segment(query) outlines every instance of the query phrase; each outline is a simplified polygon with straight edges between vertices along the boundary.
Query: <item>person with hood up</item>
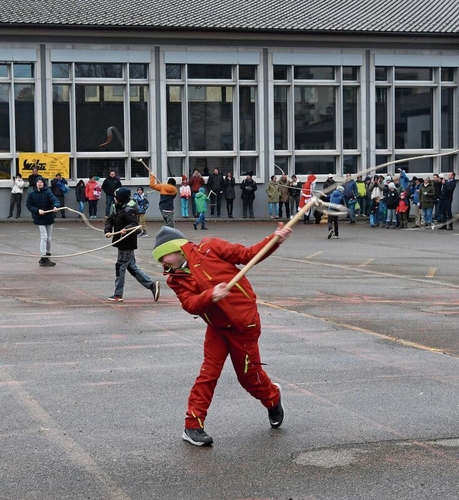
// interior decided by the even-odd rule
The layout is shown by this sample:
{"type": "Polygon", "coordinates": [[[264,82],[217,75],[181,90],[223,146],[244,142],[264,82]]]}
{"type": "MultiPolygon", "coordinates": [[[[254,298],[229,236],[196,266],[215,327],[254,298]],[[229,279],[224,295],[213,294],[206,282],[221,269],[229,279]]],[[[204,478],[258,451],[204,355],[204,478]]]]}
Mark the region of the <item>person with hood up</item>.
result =
{"type": "Polygon", "coordinates": [[[210,202],[210,198],[205,194],[205,188],[201,187],[196,194],[195,199],[196,208],[198,215],[197,220],[193,224],[194,229],[197,230],[197,226],[201,223],[201,230],[205,230],[209,229],[205,225],[205,214],[208,208],[208,203],[210,202]]]}
{"type": "Polygon", "coordinates": [[[50,260],[51,252],[52,233],[55,216],[60,206],[59,201],[47,186],[44,178],[40,176],[36,180],[34,190],[28,195],[26,203],[27,208],[32,214],[34,224],[39,226],[40,234],[40,253],[41,257],[39,261],[39,265],[45,267],[51,267],[57,264],[50,260]]]}
{"type": "Polygon", "coordinates": [[[125,187],[121,187],[116,190],[114,194],[114,209],[110,216],[106,219],[104,229],[105,237],[109,238],[113,237],[112,243],[118,250],[117,260],[115,266],[115,290],[113,295],[108,298],[109,301],[119,302],[123,302],[123,298],[126,270],[143,286],[151,291],[155,302],[158,300],[160,292],[160,285],[158,281],[155,282],[141,270],[137,266],[134,252],[137,247],[137,234],[139,230],[133,230],[129,232],[128,230],[138,226],[137,214],[138,214],[137,202],[131,199],[131,191],[125,187]]]}
{"type": "MultiPolygon", "coordinates": [[[[309,174],[306,181],[303,185],[301,192],[300,200],[299,205],[299,210],[301,210],[311,199],[313,191],[315,185],[316,177],[314,174],[309,174]]],[[[309,224],[310,220],[309,221],[311,210],[310,208],[304,215],[303,222],[305,224],[309,224]]]]}
{"type": "Polygon", "coordinates": [[[344,192],[344,188],[341,186],[337,186],[335,190],[331,194],[329,198],[330,200],[330,209],[328,215],[328,239],[332,238],[337,239],[339,238],[339,224],[338,215],[331,215],[333,210],[339,210],[338,205],[345,205],[344,192]]]}
{"type": "Polygon", "coordinates": [[[137,215],[138,223],[142,226],[141,233],[138,237],[148,237],[146,225],[146,212],[149,207],[149,201],[144,191],[143,187],[139,186],[134,194],[132,198],[137,202],[138,213],[137,215]]]}
{"type": "Polygon", "coordinates": [[[281,191],[280,187],[278,183],[275,175],[272,175],[268,184],[266,191],[268,199],[268,214],[271,219],[275,218],[278,219],[279,217],[279,202],[281,191]]]}
{"type": "Polygon", "coordinates": [[[165,225],[171,227],[175,227],[174,212],[174,199],[176,198],[177,194],[176,182],[174,178],[169,178],[167,183],[160,183],[154,175],[150,175],[150,187],[160,193],[159,209],[165,222],[165,225]]]}
{"type": "Polygon", "coordinates": [[[238,380],[242,387],[266,408],[270,426],[274,429],[280,428],[284,418],[280,384],[273,383],[263,368],[258,342],[261,332],[260,317],[257,308],[256,295],[247,277],[243,276],[233,288],[227,290],[226,286],[239,272],[238,265],[246,265],[270,241],[277,235],[278,240],[263,258],[273,253],[292,231],[280,222],[273,234],[253,246],[247,247],[214,237],[206,238],[196,244],[190,242],[178,230],[164,227],[157,233],[153,253],[155,260],[161,264],[167,279],[167,285],[175,292],[184,310],[195,316],[200,316],[207,324],[204,343],[204,359],[198,375],[189,395],[182,439],[196,446],[211,446],[214,440],[204,430],[206,417],[221,373],[226,360],[229,355],[238,380]]]}

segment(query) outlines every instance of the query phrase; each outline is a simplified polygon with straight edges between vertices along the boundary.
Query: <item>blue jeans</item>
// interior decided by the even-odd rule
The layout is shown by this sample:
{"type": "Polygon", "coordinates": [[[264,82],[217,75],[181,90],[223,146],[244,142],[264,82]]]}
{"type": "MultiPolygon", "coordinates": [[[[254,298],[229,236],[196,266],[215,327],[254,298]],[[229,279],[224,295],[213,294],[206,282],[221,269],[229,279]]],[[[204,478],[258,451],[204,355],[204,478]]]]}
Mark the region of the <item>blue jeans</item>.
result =
{"type": "Polygon", "coordinates": [[[134,250],[122,250],[118,249],[118,257],[115,266],[116,275],[115,284],[115,290],[114,295],[123,296],[126,270],[142,285],[147,289],[151,289],[153,283],[152,279],[137,267],[134,250]]]}
{"type": "Polygon", "coordinates": [[[202,213],[199,213],[198,217],[194,224],[196,226],[198,226],[200,224],[201,224],[201,228],[204,228],[205,226],[205,212],[200,212],[202,213]]]}
{"type": "Polygon", "coordinates": [[[422,212],[423,212],[425,226],[433,224],[432,223],[432,217],[433,207],[429,207],[431,208],[422,208],[422,212]]]}
{"type": "Polygon", "coordinates": [[[79,211],[80,213],[84,213],[84,203],[86,202],[82,201],[77,202],[79,203],[79,211]]]}
{"type": "Polygon", "coordinates": [[[397,222],[396,211],[396,209],[389,209],[388,207],[387,211],[386,220],[386,224],[391,224],[389,223],[393,222],[395,226],[397,222]]]}
{"type": "Polygon", "coordinates": [[[114,202],[114,196],[112,195],[106,195],[106,211],[105,215],[108,217],[111,213],[112,209],[112,206],[114,202]]]}
{"type": "Polygon", "coordinates": [[[268,207],[269,217],[274,216],[278,217],[279,215],[279,203],[277,202],[268,202],[268,207]]]}

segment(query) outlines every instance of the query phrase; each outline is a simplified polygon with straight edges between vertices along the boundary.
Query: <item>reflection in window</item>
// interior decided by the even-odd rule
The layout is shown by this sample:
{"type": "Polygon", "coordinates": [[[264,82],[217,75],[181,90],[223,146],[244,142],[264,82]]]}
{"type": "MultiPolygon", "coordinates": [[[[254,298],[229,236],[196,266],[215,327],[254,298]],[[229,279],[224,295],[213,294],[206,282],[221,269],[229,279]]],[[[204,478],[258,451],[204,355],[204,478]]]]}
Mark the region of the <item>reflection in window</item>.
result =
{"type": "Polygon", "coordinates": [[[14,63],[13,65],[14,77],[17,78],[33,78],[34,76],[34,64],[32,63],[14,63]]]}
{"type": "Polygon", "coordinates": [[[117,96],[117,86],[106,85],[94,86],[76,85],[75,89],[76,109],[76,124],[77,146],[77,151],[124,151],[124,103],[123,98],[117,96]],[[107,134],[107,129],[112,126],[116,127],[120,134],[120,138],[115,134],[111,142],[101,148],[99,144],[105,142],[107,134]]]}
{"type": "Polygon", "coordinates": [[[375,67],[375,77],[376,81],[387,81],[388,79],[388,71],[387,67],[375,67]]]}
{"type": "Polygon", "coordinates": [[[239,79],[242,80],[255,80],[256,78],[256,66],[254,65],[240,65],[239,68],[239,79]]]}
{"type": "Polygon", "coordinates": [[[167,151],[182,151],[182,97],[183,87],[179,86],[167,85],[166,90],[167,135],[167,151]]]}
{"type": "Polygon", "coordinates": [[[355,156],[349,156],[347,155],[343,157],[343,174],[346,173],[350,173],[352,174],[357,173],[358,169],[358,158],[355,156]]]}
{"type": "Polygon", "coordinates": [[[342,71],[343,71],[343,80],[346,81],[358,81],[359,67],[345,66],[342,71]]]}
{"type": "Polygon", "coordinates": [[[76,63],[75,66],[75,76],[78,78],[122,78],[122,64],[98,64],[76,63]]]}
{"type": "Polygon", "coordinates": [[[284,81],[288,79],[288,68],[290,67],[283,65],[274,65],[273,70],[274,81],[275,80],[279,80],[284,81]]]}
{"type": "Polygon", "coordinates": [[[343,138],[344,142],[343,147],[345,149],[357,149],[358,145],[358,121],[357,117],[358,105],[358,87],[343,87],[343,138]]]}
{"type": "Polygon", "coordinates": [[[11,149],[10,144],[10,121],[9,117],[10,113],[10,93],[9,95],[10,86],[7,84],[0,84],[0,152],[10,152],[11,149]]]}
{"type": "Polygon", "coordinates": [[[88,178],[93,175],[100,178],[100,183],[102,183],[103,179],[109,176],[109,171],[115,171],[116,175],[121,178],[125,178],[125,163],[124,159],[116,159],[94,158],[90,159],[84,158],[77,159],[77,178],[88,178]]]}
{"type": "Polygon", "coordinates": [[[181,78],[181,65],[175,64],[166,64],[166,79],[176,79],[180,80],[181,78]]]}
{"type": "Polygon", "coordinates": [[[444,82],[454,82],[454,68],[441,68],[441,81],[444,82]]]}
{"type": "Polygon", "coordinates": [[[432,148],[432,131],[433,89],[424,87],[403,87],[395,89],[395,148],[400,149],[419,149],[432,148]]]}
{"type": "Polygon", "coordinates": [[[8,65],[6,64],[0,64],[0,78],[7,78],[8,76],[8,65]]]}
{"type": "Polygon", "coordinates": [[[54,85],[53,87],[53,125],[54,147],[54,151],[59,152],[70,152],[71,148],[70,143],[70,85],[54,85]]]}
{"type": "Polygon", "coordinates": [[[149,121],[148,119],[149,111],[148,86],[144,85],[130,85],[130,101],[129,99],[130,113],[131,151],[148,151],[148,145],[149,121]]]}
{"type": "Polygon", "coordinates": [[[387,103],[387,99],[388,89],[385,87],[377,87],[375,96],[376,100],[375,107],[376,107],[375,114],[376,120],[375,124],[376,132],[376,149],[387,149],[388,145],[387,138],[387,127],[388,123],[387,112],[388,107],[387,103]]]}
{"type": "Polygon", "coordinates": [[[188,78],[197,79],[232,79],[232,70],[231,65],[211,64],[188,64],[188,78]]]}
{"type": "Polygon", "coordinates": [[[0,159],[0,179],[9,179],[11,175],[11,161],[9,160],[4,160],[0,159]]]}
{"type": "Polygon", "coordinates": [[[149,172],[145,166],[144,167],[144,163],[150,170],[151,168],[149,165],[149,159],[147,158],[138,158],[139,160],[142,159],[142,162],[132,159],[131,164],[131,178],[145,177],[149,177],[149,172]]]}
{"type": "Polygon", "coordinates": [[[257,159],[256,157],[241,157],[240,160],[240,171],[241,175],[247,175],[248,172],[252,172],[252,174],[254,177],[258,175],[257,164],[258,164],[257,159]]]}
{"type": "Polygon", "coordinates": [[[64,78],[68,79],[70,76],[70,67],[69,63],[53,63],[52,66],[52,77],[55,78],[64,78]]]}
{"type": "Polygon", "coordinates": [[[178,157],[169,157],[167,160],[167,177],[181,177],[183,173],[183,159],[178,157]]]}
{"type": "Polygon", "coordinates": [[[288,91],[287,87],[276,86],[274,89],[274,134],[275,150],[288,150],[288,118],[287,97],[288,91]]]}
{"type": "Polygon", "coordinates": [[[334,156],[295,156],[295,170],[296,175],[306,175],[310,173],[325,175],[325,174],[332,173],[336,171],[335,163],[336,161],[334,156]]]}
{"type": "Polygon", "coordinates": [[[401,67],[395,67],[395,80],[414,81],[432,81],[432,68],[423,68],[401,67]]]}
{"type": "Polygon", "coordinates": [[[453,88],[443,88],[441,92],[441,148],[453,148],[454,115],[453,94],[453,88]]]}
{"type": "MultiPolygon", "coordinates": [[[[406,172],[427,173],[431,173],[433,170],[433,158],[421,158],[408,162],[409,166],[404,168],[406,172]]],[[[409,157],[412,157],[412,155],[396,155],[395,158],[397,160],[409,157]]],[[[404,166],[404,162],[400,164],[396,164],[398,168],[400,165],[404,166]]],[[[387,166],[386,169],[387,172],[387,166]]]]}
{"type": "Polygon", "coordinates": [[[335,80],[335,74],[334,67],[320,66],[316,67],[310,66],[294,66],[294,79],[311,80],[335,80]]]}
{"type": "Polygon", "coordinates": [[[129,66],[129,78],[132,79],[147,79],[148,77],[148,65],[146,64],[137,64],[131,63],[129,66]]]}
{"type": "Polygon", "coordinates": [[[233,88],[221,86],[195,87],[189,86],[189,93],[188,111],[189,115],[189,149],[192,151],[216,151],[221,150],[228,151],[233,150],[233,88]]]}
{"type": "Polygon", "coordinates": [[[16,141],[16,151],[32,152],[35,151],[35,124],[34,85],[24,84],[25,85],[16,84],[14,89],[15,95],[15,119],[16,141]]]}
{"type": "Polygon", "coordinates": [[[256,110],[255,87],[240,87],[239,92],[239,116],[240,138],[240,150],[256,150],[256,110]]]}
{"type": "Polygon", "coordinates": [[[233,163],[233,158],[223,158],[213,157],[209,158],[201,157],[192,157],[189,162],[190,168],[190,176],[194,169],[196,169],[204,176],[208,176],[217,167],[224,176],[228,171],[234,172],[233,163]]]}
{"type": "Polygon", "coordinates": [[[299,150],[318,149],[335,149],[336,145],[335,100],[335,88],[328,86],[296,86],[294,90],[295,144],[295,149],[299,150]]]}

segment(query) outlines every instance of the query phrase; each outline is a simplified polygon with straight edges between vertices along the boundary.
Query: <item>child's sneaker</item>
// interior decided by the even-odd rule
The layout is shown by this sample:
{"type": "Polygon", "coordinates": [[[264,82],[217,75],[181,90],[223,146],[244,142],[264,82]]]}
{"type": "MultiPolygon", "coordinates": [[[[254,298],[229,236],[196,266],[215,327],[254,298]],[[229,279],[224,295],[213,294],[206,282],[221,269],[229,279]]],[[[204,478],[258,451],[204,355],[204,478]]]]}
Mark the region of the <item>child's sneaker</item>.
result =
{"type": "Polygon", "coordinates": [[[159,281],[155,281],[157,282],[154,282],[150,289],[152,291],[153,297],[155,302],[158,301],[160,294],[160,285],[159,281]]]}
{"type": "Polygon", "coordinates": [[[196,446],[209,446],[213,444],[213,440],[204,430],[199,428],[197,429],[189,429],[185,428],[184,433],[183,431],[182,439],[187,441],[196,446]]]}
{"type": "Polygon", "coordinates": [[[113,295],[108,298],[109,301],[119,302],[123,302],[123,297],[118,295],[113,295]]]}

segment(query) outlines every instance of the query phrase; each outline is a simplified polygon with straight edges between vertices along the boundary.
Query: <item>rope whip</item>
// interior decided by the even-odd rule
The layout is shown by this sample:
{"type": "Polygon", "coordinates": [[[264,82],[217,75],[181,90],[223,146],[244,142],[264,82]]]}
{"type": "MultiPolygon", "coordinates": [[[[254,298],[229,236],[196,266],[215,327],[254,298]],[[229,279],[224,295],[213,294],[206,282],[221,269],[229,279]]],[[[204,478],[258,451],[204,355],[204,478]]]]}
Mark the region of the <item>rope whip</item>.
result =
{"type": "MultiPolygon", "coordinates": [[[[60,255],[52,255],[53,259],[58,258],[66,258],[78,256],[99,251],[114,245],[114,241],[108,244],[97,248],[79,252],[70,254],[60,255]]],[[[102,232],[105,230],[96,227],[91,224],[88,219],[85,215],[75,210],[68,207],[61,207],[57,209],[57,211],[64,210],[68,210],[77,214],[82,217],[83,221],[92,229],[102,232]]],[[[106,233],[105,237],[112,237],[125,231],[127,233],[115,242],[117,243],[130,235],[132,231],[135,231],[141,228],[141,225],[139,225],[134,227],[111,233],[106,233]]],[[[24,254],[5,252],[0,252],[0,255],[6,255],[22,257],[29,257],[34,258],[41,257],[41,255],[33,254],[24,254]]],[[[55,210],[49,210],[42,213],[48,213],[55,212],[55,210]]]]}

